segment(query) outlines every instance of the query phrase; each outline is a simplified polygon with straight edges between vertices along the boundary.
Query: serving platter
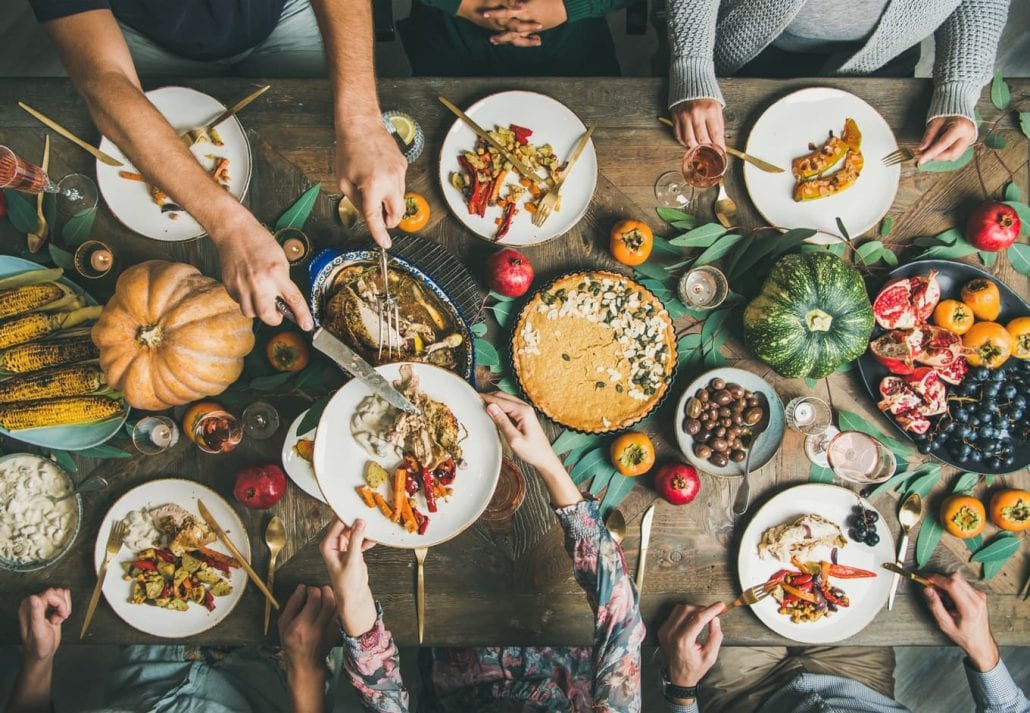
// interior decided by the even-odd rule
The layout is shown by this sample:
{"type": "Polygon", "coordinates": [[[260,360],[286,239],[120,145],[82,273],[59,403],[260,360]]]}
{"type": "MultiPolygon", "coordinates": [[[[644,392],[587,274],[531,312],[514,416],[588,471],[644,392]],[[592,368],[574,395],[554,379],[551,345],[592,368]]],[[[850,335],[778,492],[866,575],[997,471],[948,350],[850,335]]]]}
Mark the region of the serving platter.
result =
{"type": "MultiPolygon", "coordinates": [[[[227,578],[233,589],[229,595],[215,598],[216,608],[210,612],[200,604],[190,604],[186,611],[174,611],[155,606],[130,603],[130,583],[124,580],[122,563],[132,561],[136,554],[124,546],[110,564],[102,589],[104,597],[111,608],[124,622],[143,633],[170,639],[183,638],[199,634],[212,628],[229,616],[244,594],[248,577],[242,568],[235,568],[227,578]]],[[[144,483],[123,494],[110,508],[100,524],[94,548],[94,569],[98,572],[105,556],[107,539],[113,523],[134,511],[175,502],[200,519],[196,501],[202,500],[218,523],[249,563],[251,556],[250,539],[244,524],[230,504],[211,489],[193,481],[174,478],[165,478],[144,483]]],[[[227,555],[228,551],[217,539],[209,548],[227,555]]]]}
{"type": "MultiPolygon", "coordinates": [[[[1001,310],[996,321],[1004,325],[1017,317],[1030,315],[1030,306],[1009,287],[992,274],[975,266],[966,263],[947,260],[924,260],[909,263],[891,271],[872,294],[874,298],[885,285],[897,279],[927,274],[934,269],[937,273],[936,279],[941,289],[941,299],[958,299],[961,286],[975,278],[990,279],[999,289],[1001,310]]],[[[1030,442],[1016,442],[1014,465],[991,468],[985,462],[971,463],[959,463],[941,444],[929,449],[929,455],[946,464],[962,469],[975,468],[976,472],[991,475],[1004,474],[1030,466],[1030,442]]],[[[865,387],[874,403],[880,402],[879,385],[882,379],[891,373],[874,356],[868,348],[858,360],[859,373],[865,387]]],[[[905,440],[912,441],[912,434],[900,427],[897,422],[886,413],[881,414],[905,440]]],[[[1020,361],[1012,357],[1003,365],[1002,369],[1018,368],[1020,361]]],[[[885,330],[877,324],[870,338],[870,342],[883,334],[885,330]]],[[[946,384],[950,394],[953,387],[946,384]]]]}
{"type": "Polygon", "coordinates": [[[748,194],[768,225],[784,228],[812,228],[821,232],[811,242],[830,242],[841,231],[837,224],[838,217],[852,236],[858,236],[877,224],[893,204],[900,180],[900,165],[884,166],[880,159],[897,149],[897,142],[887,122],[877,110],[861,98],[843,90],[826,87],[812,87],[793,92],[779,99],[764,111],[751,128],[745,151],[785,169],[779,174],[763,172],[749,163],[743,163],[743,174],[748,194]],[[821,145],[831,130],[839,136],[847,117],[855,120],[862,134],[861,150],[864,158],[864,167],[854,185],[833,196],[796,203],[792,197],[795,179],[790,170],[792,160],[807,153],[809,144],[821,145]]]}
{"type": "MultiPolygon", "coordinates": [[[[17,440],[44,448],[71,451],[79,451],[102,444],[118,433],[128,417],[129,409],[123,398],[123,411],[121,416],[96,423],[38,428],[15,431],[8,431],[0,426],[0,434],[17,440]]],[[[0,255],[0,279],[28,272],[46,269],[37,263],[13,256],[0,255]]],[[[94,306],[99,304],[83,288],[65,277],[61,277],[57,281],[72,289],[75,293],[81,296],[87,305],[94,306]]]]}
{"type": "MultiPolygon", "coordinates": [[[[477,520],[489,503],[498,479],[501,463],[501,445],[495,425],[486,412],[482,400],[473,387],[452,372],[435,366],[419,363],[409,363],[420,382],[420,390],[434,400],[445,403],[468,434],[462,443],[465,466],[458,468],[450,501],[439,503],[439,511],[430,515],[430,524],[425,535],[410,533],[384,516],[379,510],[367,508],[355,489],[365,484],[364,472],[368,462],[372,459],[392,474],[397,461],[371,457],[352,435],[351,421],[361,402],[372,393],[366,385],[353,378],[334,394],[322,414],[315,437],[314,468],[319,488],[327,503],[342,521],[349,524],[359,517],[366,521],[368,539],[387,546],[408,549],[433,546],[452,539],[477,520]]],[[[398,379],[402,364],[386,364],[375,369],[391,383],[398,379]]]]}
{"type": "Polygon", "coordinates": [[[299,488],[312,497],[324,503],[325,499],[320,490],[314,470],[313,464],[300,456],[295,447],[298,441],[302,439],[314,439],[318,428],[299,434],[299,427],[309,411],[305,410],[294,419],[288,431],[281,450],[281,458],[285,471],[290,478],[299,488]]]}
{"type": "MultiPolygon", "coordinates": [[[[207,232],[190,214],[180,210],[174,220],[153,201],[146,183],[121,177],[120,172],[137,172],[130,161],[110,139],[102,136],[99,149],[126,165],[112,166],[96,160],[97,184],[106,204],[120,222],[135,233],[160,241],[181,241],[202,237],[207,232]]],[[[213,155],[230,159],[228,191],[241,202],[246,195],[252,175],[252,153],[246,133],[235,114],[216,127],[224,145],[219,147],[207,141],[199,141],[189,149],[204,168],[210,170],[214,163],[213,155]]],[[[165,86],[145,92],[147,98],[178,134],[201,127],[221,114],[226,108],[220,101],[194,89],[177,86],[165,86]]]]}
{"type": "MultiPolygon", "coordinates": [[[[771,595],[749,608],[768,628],[786,638],[808,644],[827,644],[842,641],[858,633],[870,623],[887,601],[892,576],[882,569],[882,563],[895,561],[895,548],[892,534],[881,516],[876,525],[880,540],[874,547],[851,541],[837,552],[839,564],[877,572],[876,578],[839,580],[850,601],[850,606],[813,622],[792,622],[789,616],[778,614],[779,605],[771,595]]],[[[740,540],[737,559],[738,579],[741,590],[765,582],[780,569],[792,567],[789,562],[761,559],[757,553],[762,534],[768,529],[809,513],[820,515],[847,531],[846,522],[852,508],[860,502],[852,491],[835,485],[808,483],[789,488],[776,495],[755,512],[740,540]]],[[[814,561],[831,559],[830,547],[820,547],[808,559],[814,561]]],[[[864,501],[864,508],[875,509],[864,501]]]]}
{"type": "MultiPolygon", "coordinates": [[[[484,97],[465,109],[465,113],[484,130],[491,131],[497,126],[519,125],[533,130],[530,140],[534,145],[549,144],[564,163],[586,130],[586,126],[572,110],[552,97],[531,91],[504,91],[484,97]]],[[[555,211],[542,227],[533,226],[531,214],[520,206],[509,232],[501,239],[500,244],[515,246],[535,245],[563,235],[573,228],[585,214],[594,193],[597,177],[597,161],[593,140],[589,140],[561,188],[561,210],[555,211]]],[[[457,158],[462,154],[474,150],[477,138],[473,130],[460,119],[456,119],[443,140],[438,169],[440,185],[450,212],[471,232],[493,244],[497,228],[496,220],[502,212],[495,206],[488,206],[485,217],[470,214],[463,193],[450,184],[450,174],[461,171],[457,158]]],[[[516,184],[521,176],[514,170],[509,172],[504,185],[516,184]]]]}

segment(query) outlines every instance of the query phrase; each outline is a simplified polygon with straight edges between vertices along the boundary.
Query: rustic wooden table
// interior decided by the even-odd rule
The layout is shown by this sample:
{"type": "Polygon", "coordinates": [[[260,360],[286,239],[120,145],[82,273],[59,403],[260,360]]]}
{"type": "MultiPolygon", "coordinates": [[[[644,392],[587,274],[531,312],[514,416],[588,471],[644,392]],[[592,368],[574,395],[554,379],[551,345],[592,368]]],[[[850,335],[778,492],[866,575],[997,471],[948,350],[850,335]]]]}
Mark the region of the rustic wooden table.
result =
{"type": "MultiPolygon", "coordinates": [[[[608,228],[617,217],[647,218],[658,231],[665,228],[654,214],[653,182],[661,172],[678,168],[682,150],[654,117],[663,111],[664,83],[647,79],[577,80],[408,80],[381,81],[381,105],[410,112],[422,125],[428,138],[426,152],[408,171],[408,187],[429,197],[434,215],[424,236],[450,247],[476,274],[492,247],[467,233],[447,212],[436,177],[439,143],[454,119],[434,99],[441,93],[462,106],[495,91],[518,88],[537,90],[560,99],[596,129],[594,137],[600,166],[596,195],[585,219],[565,238],[527,251],[542,278],[569,268],[616,267],[606,251],[608,228]]],[[[509,534],[498,535],[477,524],[453,541],[433,549],[426,562],[428,645],[589,644],[593,621],[563,549],[561,535],[538,480],[529,473],[527,498],[509,534]]],[[[324,189],[306,229],[318,246],[340,245],[352,239],[333,216],[340,193],[333,180],[333,137],[330,95],[325,81],[281,81],[241,116],[255,150],[255,176],[248,201],[256,216],[270,224],[311,182],[320,182],[324,189]]],[[[269,395],[284,417],[278,436],[266,441],[247,441],[231,455],[210,457],[183,441],[165,455],[117,460],[79,459],[79,478],[99,469],[112,482],[108,491],[85,497],[85,521],[73,551],[56,566],[27,576],[0,572],[0,642],[17,641],[16,609],[20,598],[47,586],[71,586],[75,608],[69,631],[76,631],[93,583],[92,552],[99,522],[107,508],[126,490],[153,477],[178,474],[206,483],[230,499],[234,471],[243,464],[276,460],[287,426],[308,401],[293,393],[269,395]]],[[[658,502],[641,609],[652,636],[672,602],[709,602],[735,594],[734,545],[738,533],[729,514],[730,484],[704,475],[700,499],[682,509],[658,502]]],[[[995,192],[1012,177],[1027,195],[1027,147],[1008,113],[995,131],[1008,138],[1007,147],[956,173],[921,173],[906,165],[891,215],[895,225],[887,241],[897,248],[915,236],[933,234],[952,226],[986,191],[995,192]]],[[[0,141],[29,158],[40,155],[44,129],[15,105],[24,100],[88,140],[99,139],[84,105],[66,80],[0,80],[0,141]]],[[[330,517],[330,510],[292,486],[274,510],[288,524],[289,542],[277,580],[277,594],[284,597],[298,582],[321,583],[327,578],[317,550],[317,539],[330,517]]],[[[921,80],[849,79],[820,81],[862,96],[882,113],[902,144],[919,141],[931,85],[921,80]]],[[[415,642],[414,559],[409,552],[376,547],[367,555],[373,590],[384,606],[388,624],[403,645],[415,642]]],[[[191,262],[217,277],[217,258],[208,239],[170,245],[134,236],[102,207],[92,234],[112,244],[122,266],[155,257],[191,262]]],[[[883,610],[868,628],[845,643],[852,645],[932,644],[944,642],[913,590],[903,582],[895,610],[883,610]]],[[[1030,644],[1030,608],[1015,595],[1030,570],[1025,547],[988,584],[993,625],[1000,644],[1030,644]]],[[[727,140],[741,146],[751,123],[773,100],[809,81],[727,80],[722,85],[728,100],[727,140]]],[[[808,477],[800,436],[788,431],[778,456],[755,477],[756,501],[808,477]]],[[[250,586],[237,610],[220,626],[196,639],[196,643],[238,644],[260,642],[262,597],[250,586]]],[[[815,393],[888,429],[854,373],[836,374],[818,384],[815,393]]],[[[639,515],[656,497],[646,477],[621,505],[631,530],[623,545],[631,569],[637,561],[639,515]]],[[[744,610],[723,622],[727,644],[743,645],[783,642],[744,610]]],[[[105,604],[100,606],[88,642],[155,642],[119,621],[105,604]]],[[[729,361],[772,379],[784,400],[810,391],[802,380],[780,380],[732,340],[724,350],[729,361]]],[[[945,535],[933,565],[980,576],[963,543],[945,535]]],[[[59,137],[53,137],[52,174],[92,169],[89,157],[59,137]]],[[[250,529],[257,570],[263,572],[268,561],[261,534],[271,513],[238,509],[250,529]]],[[[740,165],[735,162],[726,182],[746,227],[761,224],[743,189],[740,165]]],[[[185,82],[225,101],[244,94],[248,86],[233,78],[185,82]]],[[[663,452],[673,455],[670,398],[652,428],[663,452]]],[[[1030,297],[1030,282],[1000,259],[992,271],[1025,297],[1030,297]]],[[[1012,80],[1013,107],[1030,108],[1030,80],[1012,80]]],[[[23,239],[6,223],[0,226],[2,252],[18,253],[23,239]]],[[[113,277],[86,285],[100,300],[111,294],[113,277]]],[[[896,510],[893,493],[875,501],[885,514],[896,510]]],[[[1004,478],[1008,485],[1030,486],[1026,471],[1004,478]]],[[[988,120],[1000,115],[985,98],[979,108],[988,120]]],[[[947,468],[934,493],[943,492],[954,471],[947,468]]],[[[678,389],[697,374],[680,372],[678,389]]],[[[20,443],[7,441],[3,451],[22,450],[20,443]]]]}

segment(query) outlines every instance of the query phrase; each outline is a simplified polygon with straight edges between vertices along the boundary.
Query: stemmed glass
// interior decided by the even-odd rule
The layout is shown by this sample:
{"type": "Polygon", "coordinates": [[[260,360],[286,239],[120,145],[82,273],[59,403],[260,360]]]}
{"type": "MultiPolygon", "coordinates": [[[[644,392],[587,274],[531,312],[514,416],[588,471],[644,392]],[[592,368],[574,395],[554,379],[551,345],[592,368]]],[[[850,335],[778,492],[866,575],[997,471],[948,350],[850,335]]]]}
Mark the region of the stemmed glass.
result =
{"type": "Polygon", "coordinates": [[[47,193],[57,194],[60,198],[59,210],[63,218],[69,218],[97,207],[98,193],[95,182],[86,175],[76,173],[67,175],[56,184],[42,168],[23,159],[6,146],[0,145],[0,188],[8,188],[32,194],[47,193]]]}
{"type": "Polygon", "coordinates": [[[699,144],[688,149],[683,158],[681,171],[669,171],[658,177],[654,188],[656,198],[663,207],[687,210],[693,201],[695,190],[711,188],[719,183],[725,173],[727,165],[726,155],[722,148],[714,144],[699,144]],[[689,196],[686,194],[689,187],[689,196]]]}

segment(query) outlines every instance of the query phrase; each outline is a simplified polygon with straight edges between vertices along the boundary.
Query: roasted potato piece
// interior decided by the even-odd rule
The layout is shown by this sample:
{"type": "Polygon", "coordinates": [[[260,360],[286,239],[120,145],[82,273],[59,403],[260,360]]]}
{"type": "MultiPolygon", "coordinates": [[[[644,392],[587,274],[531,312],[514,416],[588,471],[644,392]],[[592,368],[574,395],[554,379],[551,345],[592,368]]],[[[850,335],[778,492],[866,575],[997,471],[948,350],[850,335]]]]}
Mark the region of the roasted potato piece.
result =
{"type": "Polygon", "coordinates": [[[180,567],[190,574],[192,574],[202,567],[203,563],[201,561],[187,553],[186,553],[181,556],[180,567]]]}
{"type": "Polygon", "coordinates": [[[213,584],[221,580],[219,574],[210,568],[204,568],[199,569],[195,573],[195,579],[206,584],[213,584]]]}
{"type": "Polygon", "coordinates": [[[174,574],[175,570],[175,566],[173,563],[160,561],[157,565],[157,571],[163,576],[167,578],[172,578],[174,574]]]}
{"type": "Polygon", "coordinates": [[[145,591],[146,599],[155,599],[161,596],[164,589],[164,583],[163,579],[159,577],[149,578],[145,580],[145,591]]]}
{"type": "Polygon", "coordinates": [[[213,585],[210,589],[211,592],[214,596],[219,597],[226,596],[232,593],[233,589],[231,585],[226,581],[222,580],[213,585]]]}

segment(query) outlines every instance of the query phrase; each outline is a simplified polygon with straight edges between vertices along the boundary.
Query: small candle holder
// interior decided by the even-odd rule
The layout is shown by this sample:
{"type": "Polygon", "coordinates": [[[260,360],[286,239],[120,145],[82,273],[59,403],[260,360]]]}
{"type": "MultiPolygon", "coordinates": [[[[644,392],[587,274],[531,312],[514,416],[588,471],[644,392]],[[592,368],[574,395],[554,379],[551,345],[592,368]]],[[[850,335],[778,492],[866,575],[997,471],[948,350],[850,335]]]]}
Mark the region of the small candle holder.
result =
{"type": "Polygon", "coordinates": [[[389,110],[382,113],[383,123],[387,130],[396,140],[399,148],[407,161],[409,165],[419,158],[425,147],[425,135],[421,126],[415,119],[406,113],[395,110],[389,110]]]}
{"type": "Polygon", "coordinates": [[[298,229],[289,227],[281,229],[274,234],[276,240],[283,250],[290,265],[295,266],[305,261],[311,253],[311,244],[310,240],[305,233],[298,229]]]}
{"type": "Polygon", "coordinates": [[[683,304],[689,308],[700,310],[711,310],[721,305],[728,295],[728,281],[724,274],[718,269],[708,265],[704,265],[688,271],[681,278],[678,284],[678,295],[683,304]]]}
{"type": "Polygon", "coordinates": [[[179,428],[173,420],[164,416],[147,416],[136,422],[131,431],[131,439],[134,446],[142,453],[146,455],[157,455],[172,447],[178,442],[180,433],[179,428]]]}
{"type": "Polygon", "coordinates": [[[786,405],[785,412],[787,424],[792,430],[807,436],[821,434],[832,424],[832,412],[830,406],[823,400],[813,396],[801,396],[793,399],[786,405]]]}
{"type": "Polygon", "coordinates": [[[114,253],[108,245],[100,241],[94,240],[88,240],[80,245],[76,250],[73,257],[73,264],[76,271],[80,276],[89,279],[98,279],[108,274],[114,266],[115,260],[114,253]]]}

